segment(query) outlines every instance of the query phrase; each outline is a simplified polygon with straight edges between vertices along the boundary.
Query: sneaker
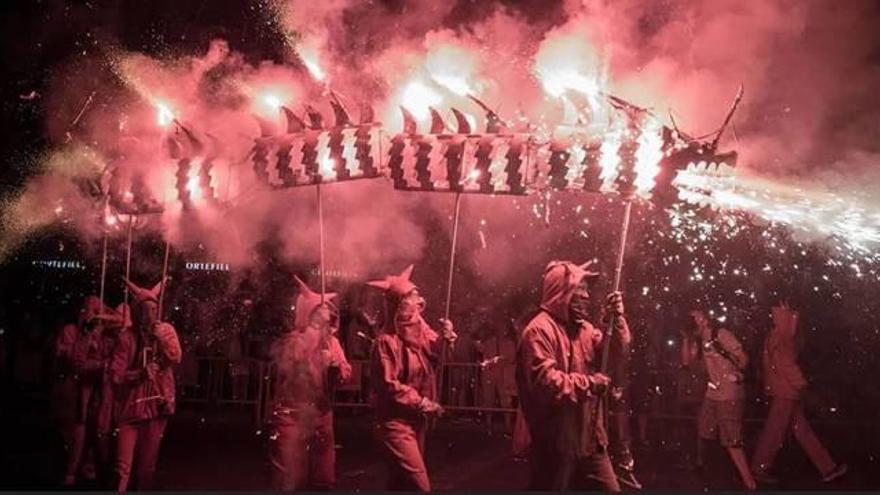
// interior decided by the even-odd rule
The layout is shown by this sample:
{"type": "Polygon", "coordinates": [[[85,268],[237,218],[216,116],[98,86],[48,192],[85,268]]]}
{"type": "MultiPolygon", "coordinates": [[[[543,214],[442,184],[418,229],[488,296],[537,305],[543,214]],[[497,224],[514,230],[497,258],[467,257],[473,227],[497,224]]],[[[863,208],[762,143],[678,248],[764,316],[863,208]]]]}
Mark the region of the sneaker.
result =
{"type": "Polygon", "coordinates": [[[776,477],[765,472],[765,473],[758,472],[754,472],[753,477],[755,481],[763,485],[774,485],[779,483],[779,479],[776,477]]]}
{"type": "Polygon", "coordinates": [[[637,479],[632,471],[623,471],[617,474],[617,478],[620,484],[624,485],[632,489],[638,490],[642,490],[642,485],[637,479]]]}
{"type": "Polygon", "coordinates": [[[846,474],[848,470],[848,466],[845,464],[839,464],[828,473],[822,477],[822,482],[829,483],[841,477],[846,474]]]}

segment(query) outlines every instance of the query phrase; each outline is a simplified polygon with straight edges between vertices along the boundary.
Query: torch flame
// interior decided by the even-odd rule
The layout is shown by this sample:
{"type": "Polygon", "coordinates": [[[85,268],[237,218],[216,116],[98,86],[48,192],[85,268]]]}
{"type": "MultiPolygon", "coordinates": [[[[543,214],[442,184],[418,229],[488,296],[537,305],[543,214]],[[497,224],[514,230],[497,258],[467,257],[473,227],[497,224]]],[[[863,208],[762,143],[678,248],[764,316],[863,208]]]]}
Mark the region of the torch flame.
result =
{"type": "Polygon", "coordinates": [[[313,78],[318,81],[325,81],[326,75],[319,62],[318,49],[313,46],[303,46],[298,51],[300,58],[313,78]]]}
{"type": "Polygon", "coordinates": [[[442,100],[441,95],[433,89],[420,81],[416,80],[410,82],[404,87],[401,98],[401,104],[417,118],[421,120],[425,120],[429,117],[430,113],[429,107],[438,105],[442,100]]]}
{"type": "Polygon", "coordinates": [[[261,99],[263,104],[273,111],[277,111],[281,107],[283,103],[281,99],[278,95],[271,93],[265,93],[261,99]]]}
{"type": "Polygon", "coordinates": [[[584,36],[571,34],[546,39],[541,45],[535,59],[534,70],[547,93],[555,97],[561,96],[568,90],[579,92],[593,99],[598,97],[603,81],[602,72],[602,65],[596,51],[586,40],[584,36]]]}
{"type": "Polygon", "coordinates": [[[171,124],[175,120],[175,116],[172,110],[166,103],[162,102],[158,102],[155,104],[157,111],[157,122],[160,127],[166,127],[171,124]]]}
{"type": "Polygon", "coordinates": [[[189,192],[191,201],[202,200],[203,194],[199,178],[199,171],[201,164],[193,161],[188,172],[187,182],[184,188],[189,192]]]}
{"type": "Polygon", "coordinates": [[[448,43],[440,43],[430,48],[425,61],[425,66],[434,82],[441,86],[458,95],[463,96],[470,94],[476,94],[476,89],[470,81],[478,63],[475,59],[474,52],[456,44],[448,43]]]}

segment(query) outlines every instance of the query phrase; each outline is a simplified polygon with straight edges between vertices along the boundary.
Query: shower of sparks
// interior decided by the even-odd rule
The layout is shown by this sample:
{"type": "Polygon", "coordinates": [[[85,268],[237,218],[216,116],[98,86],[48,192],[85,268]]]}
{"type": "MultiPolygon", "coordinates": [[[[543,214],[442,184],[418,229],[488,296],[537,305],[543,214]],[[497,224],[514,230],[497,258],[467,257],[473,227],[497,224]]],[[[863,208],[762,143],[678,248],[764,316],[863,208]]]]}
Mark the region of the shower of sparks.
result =
{"type": "Polygon", "coordinates": [[[677,176],[674,184],[679,187],[680,198],[692,203],[724,211],[742,211],[775,225],[783,225],[810,238],[828,240],[837,248],[855,258],[861,257],[875,261],[880,255],[877,250],[880,245],[880,212],[864,206],[864,198],[842,196],[838,194],[781,184],[765,179],[733,175],[716,164],[690,166],[677,176]]]}

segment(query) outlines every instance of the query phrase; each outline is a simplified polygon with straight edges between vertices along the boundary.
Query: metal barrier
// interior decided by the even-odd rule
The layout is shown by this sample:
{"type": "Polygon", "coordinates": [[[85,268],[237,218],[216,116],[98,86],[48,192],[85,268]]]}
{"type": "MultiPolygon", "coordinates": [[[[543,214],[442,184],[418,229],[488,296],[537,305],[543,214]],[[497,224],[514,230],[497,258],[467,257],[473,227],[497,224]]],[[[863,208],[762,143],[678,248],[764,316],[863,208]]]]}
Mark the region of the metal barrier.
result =
{"type": "Polygon", "coordinates": [[[213,407],[219,407],[225,405],[237,405],[253,407],[254,421],[258,425],[262,422],[268,395],[266,386],[268,382],[270,363],[266,361],[252,358],[244,358],[232,361],[224,357],[200,356],[185,356],[177,371],[177,402],[203,404],[213,407]]]}
{"type": "MultiPolygon", "coordinates": [[[[252,407],[255,425],[259,427],[270,419],[271,411],[268,406],[272,396],[274,383],[274,363],[249,357],[232,362],[224,357],[186,356],[178,369],[178,401],[182,403],[204,404],[215,408],[237,405],[252,407]]],[[[510,368],[492,368],[476,363],[449,362],[445,366],[444,390],[440,391],[440,400],[445,410],[458,412],[455,417],[466,417],[472,414],[482,415],[496,413],[503,415],[507,424],[516,415],[516,391],[510,368]]],[[[696,414],[682,412],[682,404],[677,395],[676,381],[677,369],[652,371],[651,383],[654,389],[649,396],[652,402],[645,412],[652,421],[680,423],[696,421],[696,414]]],[[[370,369],[368,360],[351,360],[353,374],[351,382],[335,387],[332,403],[334,408],[370,408],[370,369]]],[[[812,418],[812,424],[860,424],[865,422],[846,419],[812,418]]],[[[756,424],[764,421],[764,417],[748,416],[743,421],[748,424],[756,424]]],[[[492,428],[492,421],[487,421],[487,427],[492,428]]]]}

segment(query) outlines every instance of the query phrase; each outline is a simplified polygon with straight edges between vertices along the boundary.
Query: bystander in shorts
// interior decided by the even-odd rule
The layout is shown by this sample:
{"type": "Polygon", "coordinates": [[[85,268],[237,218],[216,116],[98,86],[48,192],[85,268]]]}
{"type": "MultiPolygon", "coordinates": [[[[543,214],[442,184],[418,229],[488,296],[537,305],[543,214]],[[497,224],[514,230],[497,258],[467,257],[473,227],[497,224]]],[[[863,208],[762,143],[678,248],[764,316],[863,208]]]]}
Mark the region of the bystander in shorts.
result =
{"type": "Polygon", "coordinates": [[[707,440],[712,440],[719,436],[721,447],[743,447],[743,420],[744,404],[743,400],[719,400],[705,399],[702,405],[698,422],[698,428],[700,437],[707,440]]]}

